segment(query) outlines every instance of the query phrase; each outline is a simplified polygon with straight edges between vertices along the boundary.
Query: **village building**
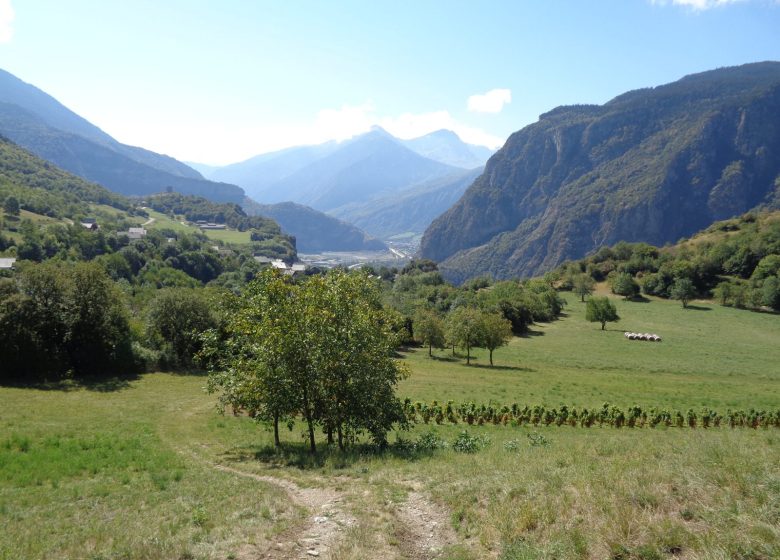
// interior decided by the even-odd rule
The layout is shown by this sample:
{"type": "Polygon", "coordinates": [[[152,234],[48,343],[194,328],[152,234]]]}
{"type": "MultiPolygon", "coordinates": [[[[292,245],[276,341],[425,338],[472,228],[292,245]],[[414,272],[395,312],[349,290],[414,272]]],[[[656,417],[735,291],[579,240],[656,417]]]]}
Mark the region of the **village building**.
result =
{"type": "Polygon", "coordinates": [[[125,235],[132,240],[141,239],[147,235],[147,229],[140,227],[134,228],[130,227],[127,232],[120,232],[125,235]]]}
{"type": "Polygon", "coordinates": [[[10,269],[14,268],[14,265],[17,259],[15,258],[7,258],[3,257],[1,258],[0,259],[0,269],[10,269]]]}

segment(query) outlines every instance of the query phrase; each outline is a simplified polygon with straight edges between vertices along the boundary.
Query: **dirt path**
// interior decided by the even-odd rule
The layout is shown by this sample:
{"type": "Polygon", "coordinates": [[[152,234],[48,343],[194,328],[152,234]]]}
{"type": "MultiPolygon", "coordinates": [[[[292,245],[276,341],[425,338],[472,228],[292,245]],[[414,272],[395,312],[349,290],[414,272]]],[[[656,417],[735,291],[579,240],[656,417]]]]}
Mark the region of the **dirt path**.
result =
{"type": "Polygon", "coordinates": [[[446,547],[457,544],[458,540],[455,532],[452,528],[447,510],[431,501],[424,493],[419,483],[411,482],[412,490],[408,495],[407,499],[397,510],[398,518],[403,522],[403,529],[398,536],[401,549],[405,557],[411,560],[430,560],[438,558],[446,547]]]}
{"type": "Polygon", "coordinates": [[[320,558],[329,558],[329,553],[339,541],[341,532],[355,524],[357,520],[344,510],[343,502],[345,497],[344,493],[330,489],[316,488],[303,488],[288,480],[245,472],[228,466],[215,464],[214,468],[220,471],[252,479],[280,487],[286,491],[294,503],[309,510],[309,515],[304,526],[297,526],[278,536],[268,550],[257,556],[245,550],[239,557],[249,558],[248,553],[255,557],[282,560],[288,560],[319,557],[320,558]]]}

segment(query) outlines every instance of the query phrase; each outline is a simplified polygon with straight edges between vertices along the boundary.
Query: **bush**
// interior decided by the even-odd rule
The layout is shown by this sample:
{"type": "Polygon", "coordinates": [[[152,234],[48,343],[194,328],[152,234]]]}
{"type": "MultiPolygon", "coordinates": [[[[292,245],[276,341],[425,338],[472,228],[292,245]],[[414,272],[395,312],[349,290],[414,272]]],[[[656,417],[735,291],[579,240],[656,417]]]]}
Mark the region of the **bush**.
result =
{"type": "Polygon", "coordinates": [[[414,445],[414,450],[422,452],[430,452],[439,449],[446,449],[448,446],[447,442],[438,436],[435,432],[431,430],[420,435],[414,445]]]}
{"type": "Polygon", "coordinates": [[[454,450],[461,453],[475,453],[483,449],[489,445],[490,441],[488,437],[483,435],[477,436],[473,436],[466,431],[462,431],[455,439],[452,444],[454,450]]]}

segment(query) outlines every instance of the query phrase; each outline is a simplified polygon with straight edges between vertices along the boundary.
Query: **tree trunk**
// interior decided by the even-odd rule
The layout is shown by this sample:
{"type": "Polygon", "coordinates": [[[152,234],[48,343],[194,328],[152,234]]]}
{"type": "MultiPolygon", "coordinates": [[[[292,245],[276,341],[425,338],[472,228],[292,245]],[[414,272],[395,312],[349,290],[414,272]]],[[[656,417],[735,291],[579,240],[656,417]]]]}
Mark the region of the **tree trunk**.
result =
{"type": "Polygon", "coordinates": [[[274,417],[273,421],[274,427],[274,444],[276,448],[280,448],[279,429],[279,416],[278,412],[274,412],[274,417]]]}
{"type": "Polygon", "coordinates": [[[308,427],[309,436],[310,444],[310,450],[312,454],[316,454],[316,443],[314,429],[314,424],[312,411],[310,409],[307,390],[304,387],[303,394],[303,402],[304,414],[308,427]]]}
{"type": "Polygon", "coordinates": [[[429,357],[432,357],[432,344],[429,344],[429,357]]]}
{"type": "Polygon", "coordinates": [[[327,443],[328,445],[332,445],[334,443],[333,430],[332,426],[328,424],[327,431],[327,443]]]}
{"type": "Polygon", "coordinates": [[[604,321],[602,321],[601,326],[601,330],[605,330],[605,326],[606,322],[604,321]]]}
{"type": "Polygon", "coordinates": [[[341,423],[337,424],[337,433],[339,449],[344,452],[343,436],[342,432],[341,423]]]}
{"type": "Polygon", "coordinates": [[[493,367],[493,357],[492,359],[493,353],[493,349],[489,349],[489,358],[490,366],[493,367]]]}
{"type": "Polygon", "coordinates": [[[466,347],[467,351],[467,365],[470,365],[470,347],[467,343],[466,347]]]}

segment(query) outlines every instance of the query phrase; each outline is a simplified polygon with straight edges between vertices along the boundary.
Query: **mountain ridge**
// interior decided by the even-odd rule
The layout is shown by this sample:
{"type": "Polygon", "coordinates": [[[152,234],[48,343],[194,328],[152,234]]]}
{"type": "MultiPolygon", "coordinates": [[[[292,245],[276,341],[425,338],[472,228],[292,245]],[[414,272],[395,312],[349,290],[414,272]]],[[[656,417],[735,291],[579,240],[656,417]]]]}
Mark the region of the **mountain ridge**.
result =
{"type": "Polygon", "coordinates": [[[99,183],[113,191],[128,195],[141,195],[164,191],[168,187],[190,194],[201,195],[221,202],[240,202],[245,194],[239,187],[205,180],[200,173],[175,159],[137,147],[122,144],[100,129],[72,111],[48,94],[5,71],[0,69],[0,133],[27,149],[66,170],[78,175],[87,180],[99,183]]]}
{"type": "Polygon", "coordinates": [[[700,230],[716,220],[739,214],[759,205],[778,203],[776,181],[780,179],[780,128],[775,123],[780,110],[780,63],[760,63],[691,75],[673,83],[622,94],[601,106],[585,105],[560,107],[541,115],[538,121],[511,135],[504,146],[489,161],[483,174],[472,184],[455,206],[434,221],[424,234],[419,254],[441,262],[443,274],[456,282],[485,272],[499,278],[538,275],[567,259],[578,258],[600,246],[621,241],[644,241],[661,245],[700,230]]]}

